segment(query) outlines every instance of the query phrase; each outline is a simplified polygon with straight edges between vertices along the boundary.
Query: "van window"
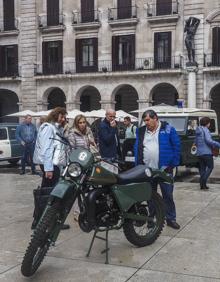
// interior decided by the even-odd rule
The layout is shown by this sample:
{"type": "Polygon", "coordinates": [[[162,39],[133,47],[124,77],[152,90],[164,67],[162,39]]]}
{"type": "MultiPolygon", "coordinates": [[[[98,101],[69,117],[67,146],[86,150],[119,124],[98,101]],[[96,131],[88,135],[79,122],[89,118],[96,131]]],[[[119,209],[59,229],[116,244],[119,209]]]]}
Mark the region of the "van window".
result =
{"type": "Polygon", "coordinates": [[[16,131],[16,127],[8,127],[9,137],[10,140],[16,140],[16,136],[15,135],[16,131]]]}
{"type": "Polygon", "coordinates": [[[196,128],[197,128],[199,124],[199,120],[198,117],[191,117],[188,119],[187,126],[187,134],[191,136],[195,135],[196,128]]]}
{"type": "Polygon", "coordinates": [[[0,128],[0,140],[7,140],[7,132],[6,128],[0,128]]]}
{"type": "Polygon", "coordinates": [[[175,128],[177,132],[183,132],[185,131],[185,127],[186,119],[185,117],[165,117],[159,116],[159,120],[161,121],[165,121],[175,128]]]}
{"type": "Polygon", "coordinates": [[[213,119],[211,119],[210,124],[210,125],[209,129],[211,133],[214,133],[216,130],[215,120],[213,119]]]}

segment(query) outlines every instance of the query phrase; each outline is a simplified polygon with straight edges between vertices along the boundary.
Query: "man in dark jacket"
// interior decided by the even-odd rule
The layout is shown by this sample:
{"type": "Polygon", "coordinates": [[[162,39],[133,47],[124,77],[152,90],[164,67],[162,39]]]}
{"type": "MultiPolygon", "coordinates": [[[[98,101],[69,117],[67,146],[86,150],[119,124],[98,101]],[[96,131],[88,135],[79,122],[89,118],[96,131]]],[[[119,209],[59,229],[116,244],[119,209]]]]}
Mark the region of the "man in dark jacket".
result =
{"type": "MultiPolygon", "coordinates": [[[[172,175],[173,168],[179,165],[180,157],[180,141],[178,136],[174,127],[170,126],[168,123],[159,121],[156,113],[152,110],[148,110],[143,114],[142,118],[146,125],[138,129],[137,134],[137,138],[135,146],[136,158],[136,164],[145,164],[149,167],[157,169],[165,167],[165,170],[172,175]]],[[[176,220],[176,210],[174,201],[173,196],[173,184],[161,183],[160,186],[163,197],[166,207],[166,217],[167,225],[175,229],[179,229],[180,227],[176,220]]],[[[156,187],[152,187],[156,189],[157,183],[152,184],[156,187]]]]}
{"type": "Polygon", "coordinates": [[[25,165],[28,159],[29,162],[30,161],[31,166],[32,174],[36,174],[35,170],[35,166],[33,162],[33,156],[35,145],[37,135],[37,131],[36,126],[32,123],[32,119],[31,115],[26,115],[25,118],[24,122],[19,125],[16,130],[16,138],[19,143],[23,146],[23,152],[21,160],[21,169],[22,169],[20,174],[25,174],[25,165]]]}
{"type": "Polygon", "coordinates": [[[104,120],[100,123],[99,128],[98,137],[99,135],[99,145],[100,153],[102,158],[111,159],[113,159],[121,156],[120,143],[118,135],[117,125],[115,120],[116,116],[116,112],[114,110],[110,109],[106,111],[106,116],[104,120]]]}

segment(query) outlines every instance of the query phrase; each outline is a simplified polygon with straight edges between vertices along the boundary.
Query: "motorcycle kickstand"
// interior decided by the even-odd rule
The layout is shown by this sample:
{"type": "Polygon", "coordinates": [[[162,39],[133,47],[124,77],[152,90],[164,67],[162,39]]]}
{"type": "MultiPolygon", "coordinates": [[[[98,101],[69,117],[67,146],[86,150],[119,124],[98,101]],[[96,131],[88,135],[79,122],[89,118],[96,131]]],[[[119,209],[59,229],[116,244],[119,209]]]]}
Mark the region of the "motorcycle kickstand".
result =
{"type": "Polygon", "coordinates": [[[108,246],[108,234],[109,230],[107,228],[106,233],[106,234],[105,238],[95,235],[98,233],[98,230],[95,230],[94,233],[92,240],[90,244],[90,246],[87,254],[86,257],[89,257],[91,250],[92,249],[95,238],[102,240],[106,242],[106,246],[104,250],[100,252],[102,253],[101,254],[107,253],[106,254],[106,259],[105,264],[109,264],[108,253],[110,249],[108,246]]]}

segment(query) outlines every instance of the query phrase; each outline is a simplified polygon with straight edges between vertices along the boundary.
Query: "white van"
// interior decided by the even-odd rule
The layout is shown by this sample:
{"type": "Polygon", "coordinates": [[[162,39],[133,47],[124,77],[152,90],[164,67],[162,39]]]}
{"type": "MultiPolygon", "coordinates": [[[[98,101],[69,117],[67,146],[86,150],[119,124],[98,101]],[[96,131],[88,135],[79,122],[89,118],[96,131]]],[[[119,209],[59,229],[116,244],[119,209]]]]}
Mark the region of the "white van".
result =
{"type": "Polygon", "coordinates": [[[16,129],[19,124],[9,123],[1,123],[0,126],[0,161],[7,161],[12,164],[17,164],[20,159],[22,155],[22,145],[17,141],[15,136],[16,130],[16,129]]]}
{"type": "MultiPolygon", "coordinates": [[[[198,158],[191,153],[191,147],[194,142],[195,138],[195,131],[198,125],[201,118],[204,117],[209,117],[211,120],[211,124],[209,129],[214,140],[219,141],[219,134],[218,127],[217,116],[215,111],[210,109],[184,108],[178,108],[170,106],[156,106],[148,108],[155,111],[161,121],[166,121],[175,128],[181,140],[181,154],[180,165],[188,167],[198,167],[198,158]]],[[[125,162],[126,161],[134,162],[134,156],[131,156],[131,151],[125,158],[125,162]]]]}

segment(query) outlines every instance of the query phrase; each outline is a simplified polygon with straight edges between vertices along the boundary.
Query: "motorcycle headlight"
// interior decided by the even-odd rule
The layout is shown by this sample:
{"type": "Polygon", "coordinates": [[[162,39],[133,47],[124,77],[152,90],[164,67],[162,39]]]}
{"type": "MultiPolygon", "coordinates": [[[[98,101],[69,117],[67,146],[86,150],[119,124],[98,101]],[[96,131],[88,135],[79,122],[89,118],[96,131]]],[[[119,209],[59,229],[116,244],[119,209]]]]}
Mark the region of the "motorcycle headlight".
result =
{"type": "Polygon", "coordinates": [[[76,163],[71,163],[68,168],[68,172],[71,177],[75,178],[80,176],[82,172],[82,170],[80,164],[76,163]]]}
{"type": "Polygon", "coordinates": [[[145,173],[147,177],[151,177],[152,176],[152,172],[150,168],[146,168],[145,171],[145,173]]]}

